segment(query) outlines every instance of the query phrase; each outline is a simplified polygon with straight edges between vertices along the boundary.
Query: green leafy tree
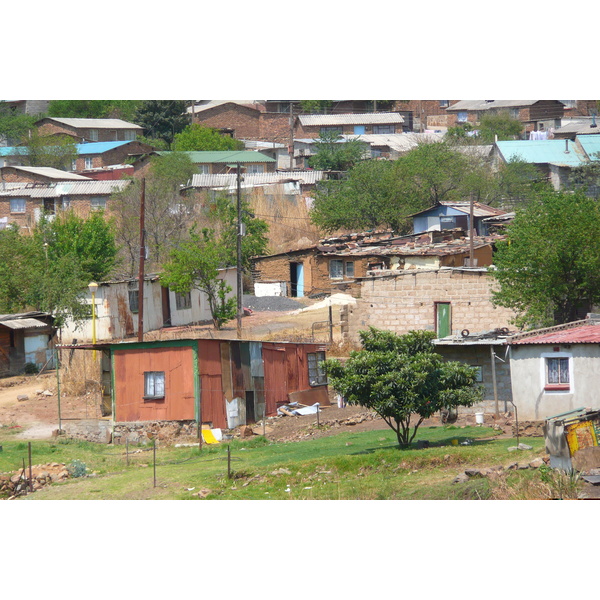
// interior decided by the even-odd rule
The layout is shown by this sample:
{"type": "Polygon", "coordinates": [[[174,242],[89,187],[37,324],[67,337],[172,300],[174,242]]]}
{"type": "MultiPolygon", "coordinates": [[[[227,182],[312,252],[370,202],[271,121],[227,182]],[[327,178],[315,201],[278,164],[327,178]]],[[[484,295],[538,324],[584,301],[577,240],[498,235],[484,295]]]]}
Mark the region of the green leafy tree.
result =
{"type": "Polygon", "coordinates": [[[318,170],[335,171],[346,171],[354,166],[365,158],[365,153],[368,152],[368,146],[357,138],[346,141],[336,132],[330,131],[325,131],[313,142],[317,152],[309,159],[309,165],[313,168],[318,170]]]}
{"type": "Polygon", "coordinates": [[[50,167],[62,170],[71,170],[72,161],[78,157],[77,144],[73,139],[68,136],[50,136],[40,135],[36,129],[32,129],[27,137],[23,138],[22,144],[17,150],[23,161],[27,166],[42,167],[50,167]]]}
{"type": "MultiPolygon", "coordinates": [[[[226,251],[225,260],[228,265],[233,265],[237,263],[237,237],[238,233],[237,200],[233,195],[219,194],[208,207],[209,218],[208,222],[224,245],[226,251]]],[[[242,221],[245,230],[241,240],[242,268],[245,274],[249,274],[251,267],[251,257],[263,255],[267,252],[269,241],[268,237],[269,225],[263,220],[255,217],[251,211],[249,203],[242,199],[241,205],[242,221]]]]}
{"type": "Polygon", "coordinates": [[[590,156],[591,161],[578,167],[574,167],[570,170],[568,186],[572,188],[581,190],[589,196],[597,199],[600,195],[600,153],[595,153],[590,156]]]}
{"type": "Polygon", "coordinates": [[[330,110],[333,105],[333,100],[301,100],[300,103],[300,108],[303,113],[308,114],[326,114],[330,110]]]}
{"type": "Polygon", "coordinates": [[[186,113],[186,102],[178,100],[148,100],[140,103],[136,110],[133,122],[144,128],[146,137],[150,139],[157,138],[161,139],[170,146],[174,139],[175,135],[183,131],[190,121],[186,113]]]}
{"type": "Polygon", "coordinates": [[[29,131],[34,128],[34,124],[40,117],[40,115],[35,116],[33,115],[16,113],[8,106],[4,104],[0,104],[0,140],[5,140],[6,144],[10,146],[20,143],[22,139],[26,137],[29,131]]]}
{"type": "Polygon", "coordinates": [[[413,331],[400,336],[388,331],[382,331],[371,327],[368,331],[359,332],[363,349],[351,352],[350,358],[343,363],[336,359],[329,359],[322,363],[328,378],[329,385],[343,396],[349,404],[363,406],[375,411],[396,434],[399,446],[406,447],[413,441],[422,422],[442,409],[463,406],[470,406],[482,399],[481,390],[475,386],[476,369],[462,363],[444,361],[441,356],[435,353],[432,341],[436,334],[426,331],[413,331]]]}
{"type": "Polygon", "coordinates": [[[478,129],[478,136],[482,143],[486,144],[490,144],[494,142],[496,138],[500,141],[518,139],[523,130],[523,123],[517,119],[513,118],[505,111],[487,114],[482,117],[478,129]]]}
{"type": "Polygon", "coordinates": [[[214,327],[219,330],[224,323],[236,317],[237,311],[237,302],[235,297],[230,295],[232,288],[224,280],[219,277],[219,269],[227,265],[227,249],[223,243],[216,238],[213,231],[205,229],[200,232],[194,226],[189,233],[189,238],[183,241],[178,247],[171,250],[170,259],[163,267],[163,271],[160,277],[161,284],[178,293],[187,293],[194,289],[204,292],[208,299],[214,327]]]}
{"type": "Polygon", "coordinates": [[[515,322],[522,327],[540,327],[569,322],[578,319],[578,310],[600,302],[600,207],[596,200],[585,196],[582,192],[572,193],[545,191],[530,199],[525,206],[517,209],[515,219],[507,229],[508,241],[498,243],[494,261],[496,269],[491,272],[499,285],[492,297],[495,304],[513,309],[518,316],[515,322]]]}
{"type": "Polygon", "coordinates": [[[243,150],[245,146],[243,142],[232,137],[221,134],[217,129],[202,126],[198,124],[193,124],[186,127],[182,132],[175,135],[172,146],[173,150],[180,151],[218,151],[243,150]]]}
{"type": "Polygon", "coordinates": [[[52,117],[63,118],[118,118],[127,121],[131,121],[135,116],[137,108],[142,102],[134,100],[54,100],[49,102],[48,111],[48,115],[52,117]]]}
{"type": "Polygon", "coordinates": [[[52,220],[42,218],[33,233],[34,241],[45,248],[45,253],[51,265],[64,257],[72,254],[77,260],[80,275],[86,284],[92,281],[102,281],[113,272],[117,262],[117,249],[112,222],[107,222],[101,212],[94,212],[86,219],[78,216],[72,211],[68,211],[52,220]]]}
{"type": "Polygon", "coordinates": [[[59,327],[67,318],[76,321],[89,317],[89,307],[83,301],[89,282],[93,279],[101,280],[111,264],[114,251],[110,253],[112,239],[104,223],[95,218],[91,222],[67,217],[63,220],[50,222],[43,218],[31,237],[20,235],[17,227],[9,227],[0,232],[0,311],[8,313],[37,310],[53,314],[59,327]]]}
{"type": "Polygon", "coordinates": [[[327,231],[342,229],[389,227],[401,233],[408,233],[412,227],[409,215],[434,205],[439,202],[463,200],[473,193],[478,200],[486,201],[493,191],[490,168],[478,157],[467,155],[444,143],[437,142],[421,144],[395,161],[380,161],[370,160],[359,163],[349,171],[345,180],[324,182],[317,189],[311,216],[313,223],[327,231]]]}

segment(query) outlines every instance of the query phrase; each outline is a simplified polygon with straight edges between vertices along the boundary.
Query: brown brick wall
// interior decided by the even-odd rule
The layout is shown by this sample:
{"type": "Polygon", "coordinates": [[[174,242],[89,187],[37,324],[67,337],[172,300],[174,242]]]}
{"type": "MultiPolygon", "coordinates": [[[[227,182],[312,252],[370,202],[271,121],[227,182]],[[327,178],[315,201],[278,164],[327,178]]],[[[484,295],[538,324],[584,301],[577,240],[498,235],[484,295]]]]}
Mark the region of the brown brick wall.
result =
{"type": "MultiPolygon", "coordinates": [[[[0,199],[0,218],[8,217],[8,224],[15,223],[21,227],[24,233],[31,232],[36,223],[35,218],[36,209],[42,209],[44,206],[44,199],[24,197],[26,201],[25,206],[25,213],[11,213],[10,208],[10,198],[4,197],[0,199]]],[[[70,210],[72,210],[79,216],[86,219],[92,211],[91,206],[91,196],[70,196],[70,210]]],[[[55,207],[57,215],[62,209],[62,198],[55,199],[47,199],[46,207],[50,206],[55,207]]],[[[111,216],[110,203],[107,195],[106,214],[107,218],[111,216]]]]}
{"type": "Polygon", "coordinates": [[[451,329],[453,333],[467,329],[472,333],[481,332],[503,327],[509,327],[511,319],[515,316],[513,311],[503,308],[494,308],[491,303],[492,279],[485,271],[438,270],[434,271],[402,271],[395,275],[378,276],[363,280],[358,303],[348,309],[347,337],[358,341],[358,332],[372,326],[402,334],[415,329],[435,330],[435,302],[451,302],[451,329]]]}
{"type": "MultiPolygon", "coordinates": [[[[78,137],[76,138],[85,139],[87,143],[91,141],[90,132],[90,128],[79,128],[71,127],[65,124],[61,124],[54,122],[48,121],[38,127],[38,133],[41,135],[52,135],[63,134],[78,137]]],[[[106,141],[124,141],[127,139],[125,135],[125,129],[105,129],[101,128],[97,129],[98,135],[98,139],[93,141],[101,142],[106,141]]],[[[136,135],[143,131],[135,129],[134,131],[136,135]]]]}

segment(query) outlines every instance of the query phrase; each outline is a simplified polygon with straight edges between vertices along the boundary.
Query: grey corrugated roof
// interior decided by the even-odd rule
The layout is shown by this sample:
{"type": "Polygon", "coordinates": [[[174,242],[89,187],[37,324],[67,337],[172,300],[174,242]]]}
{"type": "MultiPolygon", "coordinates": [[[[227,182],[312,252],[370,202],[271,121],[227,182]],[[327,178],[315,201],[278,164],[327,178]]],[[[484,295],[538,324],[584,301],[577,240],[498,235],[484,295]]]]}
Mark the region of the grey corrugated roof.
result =
{"type": "Polygon", "coordinates": [[[7,167],[11,168],[29,173],[40,175],[59,180],[82,180],[89,181],[90,178],[74,173],[61,170],[49,167],[42,167],[14,166],[10,165],[7,167]]]}
{"type": "Polygon", "coordinates": [[[540,100],[494,100],[490,101],[482,100],[461,100],[447,108],[446,111],[471,110],[476,111],[503,108],[511,108],[531,106],[540,100]]]}
{"type": "Polygon", "coordinates": [[[107,195],[122,190],[132,182],[129,180],[87,180],[89,181],[68,182],[52,184],[27,184],[20,188],[5,190],[0,189],[0,197],[17,197],[46,198],[59,197],[67,195],[107,195]]]}
{"type": "Polygon", "coordinates": [[[17,329],[38,328],[47,327],[49,326],[45,323],[36,319],[30,318],[21,318],[23,319],[8,320],[4,320],[0,321],[0,325],[6,326],[11,329],[17,329]]]}
{"type": "Polygon", "coordinates": [[[302,126],[325,126],[361,124],[376,124],[403,123],[405,119],[398,113],[366,113],[362,114],[346,114],[324,115],[299,115],[298,118],[302,126]]]}
{"type": "Polygon", "coordinates": [[[81,118],[66,118],[46,117],[46,118],[72,127],[79,128],[110,129],[137,129],[142,130],[143,128],[138,125],[119,119],[103,119],[81,118]]]}
{"type": "MultiPolygon", "coordinates": [[[[325,171],[318,171],[307,170],[305,171],[286,171],[258,174],[243,174],[243,186],[247,187],[280,183],[288,181],[299,181],[305,184],[314,184],[324,178],[325,171]]],[[[192,178],[191,187],[204,188],[231,187],[237,186],[237,174],[195,174],[192,178]]]]}

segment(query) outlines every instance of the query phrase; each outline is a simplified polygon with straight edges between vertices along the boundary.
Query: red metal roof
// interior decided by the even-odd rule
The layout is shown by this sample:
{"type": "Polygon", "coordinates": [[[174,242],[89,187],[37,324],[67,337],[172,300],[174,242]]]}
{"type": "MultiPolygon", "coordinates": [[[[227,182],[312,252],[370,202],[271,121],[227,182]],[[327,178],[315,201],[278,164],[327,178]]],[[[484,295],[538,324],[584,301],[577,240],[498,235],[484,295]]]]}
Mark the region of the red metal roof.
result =
{"type": "Polygon", "coordinates": [[[572,344],[576,343],[591,344],[600,344],[600,323],[598,324],[588,324],[575,327],[556,330],[543,330],[538,334],[528,335],[522,338],[507,342],[512,345],[535,344],[572,344]]]}

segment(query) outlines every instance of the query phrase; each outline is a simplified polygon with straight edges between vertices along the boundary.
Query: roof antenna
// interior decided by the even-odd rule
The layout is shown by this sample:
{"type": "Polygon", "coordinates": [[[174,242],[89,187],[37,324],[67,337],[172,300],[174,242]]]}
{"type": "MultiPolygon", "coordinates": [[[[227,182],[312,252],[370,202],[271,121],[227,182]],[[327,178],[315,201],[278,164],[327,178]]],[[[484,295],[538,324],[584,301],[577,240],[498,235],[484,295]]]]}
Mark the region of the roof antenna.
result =
{"type": "Polygon", "coordinates": [[[569,153],[570,152],[569,149],[569,143],[568,145],[569,140],[567,139],[565,139],[565,153],[569,153]]]}

